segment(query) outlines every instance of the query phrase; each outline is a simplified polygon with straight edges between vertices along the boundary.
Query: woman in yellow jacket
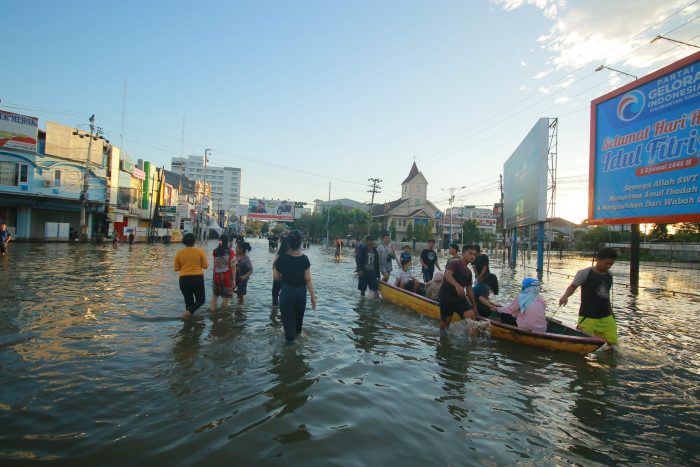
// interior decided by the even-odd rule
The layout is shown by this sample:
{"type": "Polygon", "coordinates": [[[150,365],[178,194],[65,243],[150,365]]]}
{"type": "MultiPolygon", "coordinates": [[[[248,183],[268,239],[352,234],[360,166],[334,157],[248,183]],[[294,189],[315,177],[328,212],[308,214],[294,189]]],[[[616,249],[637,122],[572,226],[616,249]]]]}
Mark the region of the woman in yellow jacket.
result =
{"type": "Polygon", "coordinates": [[[182,242],[186,247],[178,251],[174,259],[174,270],[180,272],[179,282],[179,286],[185,300],[186,310],[183,314],[183,318],[187,318],[205,303],[206,299],[205,293],[204,274],[203,270],[208,269],[208,262],[206,254],[203,250],[194,246],[195,242],[195,238],[192,233],[188,233],[183,236],[182,242]]]}

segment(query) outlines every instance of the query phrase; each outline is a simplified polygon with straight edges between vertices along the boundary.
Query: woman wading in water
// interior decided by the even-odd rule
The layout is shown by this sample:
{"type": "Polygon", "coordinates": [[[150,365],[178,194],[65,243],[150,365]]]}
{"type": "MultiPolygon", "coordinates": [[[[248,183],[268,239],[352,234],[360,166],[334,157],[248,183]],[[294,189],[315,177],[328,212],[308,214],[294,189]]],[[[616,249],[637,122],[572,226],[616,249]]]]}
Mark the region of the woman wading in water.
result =
{"type": "Polygon", "coordinates": [[[290,251],[285,255],[278,256],[274,274],[275,280],[280,280],[282,284],[280,295],[280,310],[285,334],[285,338],[288,343],[293,343],[297,335],[301,333],[307,298],[306,292],[308,288],[312,307],[316,310],[316,300],[310,270],[310,262],[307,256],[301,253],[301,235],[296,231],[292,231],[287,238],[290,251]]]}

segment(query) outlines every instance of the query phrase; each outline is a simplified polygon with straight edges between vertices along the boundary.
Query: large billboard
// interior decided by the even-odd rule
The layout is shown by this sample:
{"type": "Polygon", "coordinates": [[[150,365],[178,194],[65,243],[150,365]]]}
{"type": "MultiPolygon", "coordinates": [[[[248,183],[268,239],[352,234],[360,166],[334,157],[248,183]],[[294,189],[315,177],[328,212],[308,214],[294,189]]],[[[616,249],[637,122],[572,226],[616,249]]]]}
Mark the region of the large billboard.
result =
{"type": "Polygon", "coordinates": [[[251,199],[249,201],[247,217],[250,219],[256,219],[272,221],[294,221],[294,203],[286,200],[277,200],[251,199]]]}
{"type": "Polygon", "coordinates": [[[37,139],[38,133],[38,118],[18,114],[0,110],[0,148],[13,149],[36,152],[37,139]]]}
{"type": "Polygon", "coordinates": [[[549,119],[541,117],[504,165],[504,210],[505,228],[510,229],[535,224],[542,221],[546,221],[546,209],[547,185],[549,129],[549,119]]]}
{"type": "Polygon", "coordinates": [[[103,156],[104,140],[93,136],[92,144],[90,143],[89,132],[82,130],[79,131],[73,128],[52,122],[47,122],[46,131],[46,143],[45,152],[48,154],[70,159],[77,161],[85,161],[87,157],[88,148],[90,148],[90,162],[99,166],[103,165],[103,156]],[[79,134],[72,134],[75,132],[79,134]]]}
{"type": "Polygon", "coordinates": [[[596,224],[666,223],[700,220],[700,197],[698,193],[698,153],[700,149],[700,51],[591,102],[590,170],[589,183],[589,223],[596,224]]]}

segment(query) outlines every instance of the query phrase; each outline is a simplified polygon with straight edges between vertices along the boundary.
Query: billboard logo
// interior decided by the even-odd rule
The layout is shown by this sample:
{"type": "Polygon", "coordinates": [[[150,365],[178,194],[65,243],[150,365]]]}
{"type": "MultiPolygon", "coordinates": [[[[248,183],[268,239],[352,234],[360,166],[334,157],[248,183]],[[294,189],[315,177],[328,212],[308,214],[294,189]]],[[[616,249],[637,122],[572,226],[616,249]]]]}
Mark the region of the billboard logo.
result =
{"type": "Polygon", "coordinates": [[[633,90],[623,96],[618,105],[617,110],[617,115],[620,120],[627,122],[632,120],[641,114],[644,109],[645,103],[645,94],[639,90],[633,90]]]}

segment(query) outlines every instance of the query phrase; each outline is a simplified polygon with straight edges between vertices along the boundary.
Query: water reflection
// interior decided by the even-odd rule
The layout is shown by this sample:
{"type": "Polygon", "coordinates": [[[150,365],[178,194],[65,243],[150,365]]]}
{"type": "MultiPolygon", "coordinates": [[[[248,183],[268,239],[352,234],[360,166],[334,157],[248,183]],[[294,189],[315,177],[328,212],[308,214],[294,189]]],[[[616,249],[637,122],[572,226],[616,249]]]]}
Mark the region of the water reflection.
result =
{"type": "Polygon", "coordinates": [[[468,372],[471,358],[465,348],[464,341],[459,345],[453,343],[453,336],[448,335],[439,337],[439,341],[436,347],[436,360],[440,368],[438,375],[443,385],[441,385],[444,395],[435,400],[447,403],[447,409],[451,416],[458,422],[468,417],[468,409],[463,407],[466,394],[466,387],[470,380],[468,372]]]}
{"type": "MultiPolygon", "coordinates": [[[[311,397],[309,390],[316,380],[307,376],[311,371],[304,356],[293,346],[289,346],[274,355],[271,361],[270,373],[275,375],[274,386],[265,392],[270,398],[264,405],[266,412],[274,414],[273,418],[280,418],[292,414],[303,406],[311,397]]],[[[311,435],[304,425],[299,425],[291,431],[280,434],[274,438],[281,443],[291,443],[310,439],[311,435]]]]}
{"type": "Polygon", "coordinates": [[[358,305],[354,308],[357,318],[354,322],[357,326],[352,328],[354,344],[356,348],[365,352],[371,353],[379,343],[378,337],[383,334],[386,326],[381,319],[377,307],[377,299],[366,297],[359,300],[358,305]]]}

